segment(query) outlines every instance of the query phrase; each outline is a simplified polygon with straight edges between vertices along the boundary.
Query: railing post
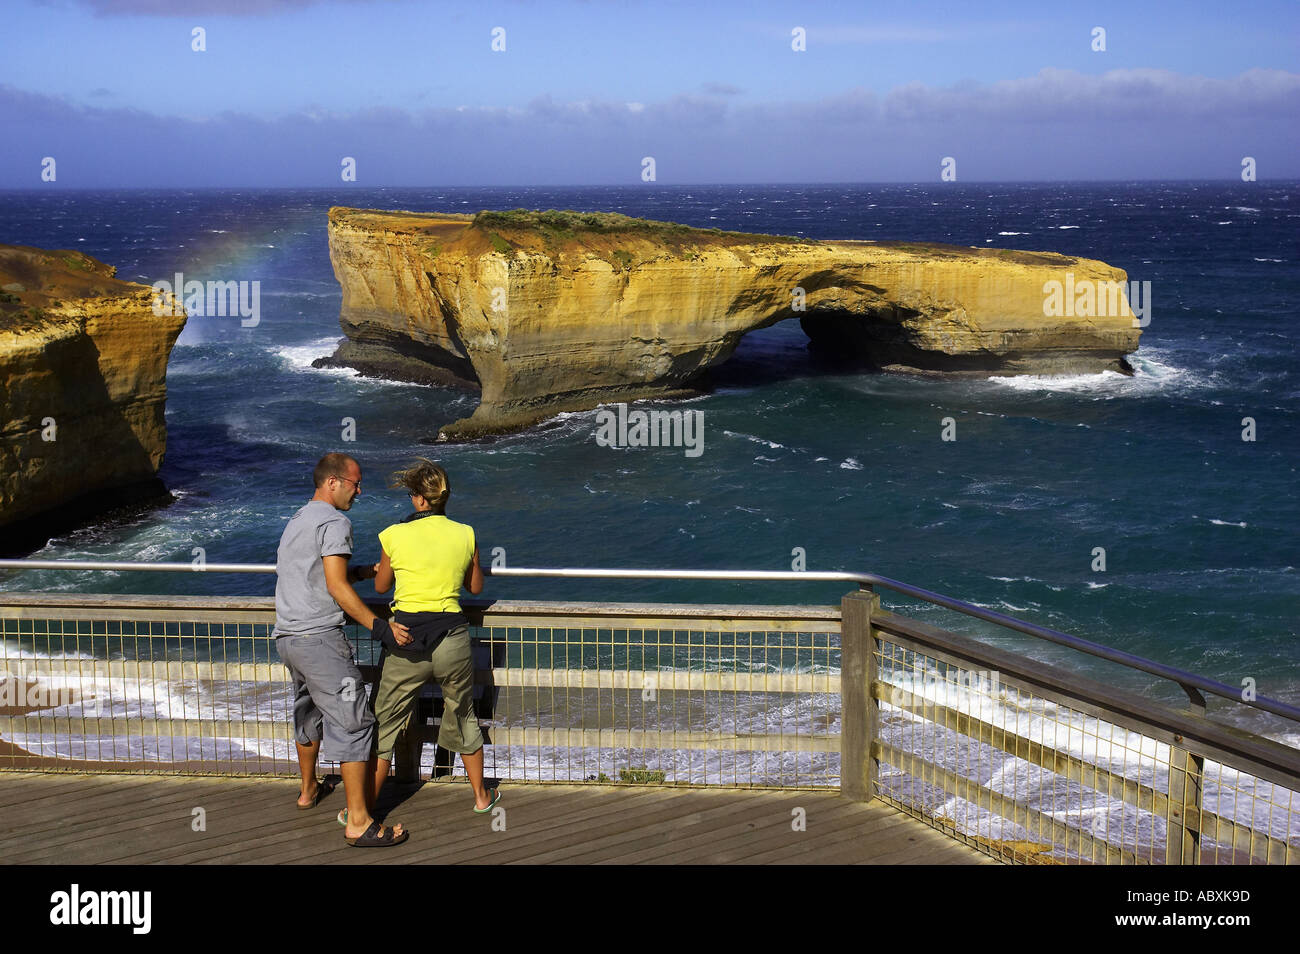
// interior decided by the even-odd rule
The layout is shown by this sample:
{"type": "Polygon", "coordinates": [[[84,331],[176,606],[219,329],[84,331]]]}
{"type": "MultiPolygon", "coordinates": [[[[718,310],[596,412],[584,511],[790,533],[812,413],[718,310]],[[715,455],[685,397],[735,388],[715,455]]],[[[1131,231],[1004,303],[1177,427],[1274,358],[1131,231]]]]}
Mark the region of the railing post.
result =
{"type": "Polygon", "coordinates": [[[848,594],[842,599],[841,634],[841,795],[856,801],[870,802],[876,795],[877,763],[872,754],[872,746],[876,739],[878,727],[878,701],[871,691],[877,676],[875,642],[871,627],[871,616],[879,607],[879,597],[867,587],[860,591],[848,594]]]}
{"type": "Polygon", "coordinates": [[[395,742],[394,761],[394,774],[396,782],[411,783],[420,781],[420,763],[424,740],[424,720],[421,716],[421,705],[418,699],[406,726],[399,734],[395,742]]]}
{"type": "MultiPolygon", "coordinates": [[[[1169,767],[1169,815],[1166,832],[1166,864],[1201,864],[1201,821],[1204,759],[1179,745],[1170,746],[1169,767]]],[[[1193,687],[1183,685],[1191,700],[1191,714],[1204,717],[1206,709],[1206,701],[1199,691],[1193,687]]],[[[1183,743],[1183,736],[1174,735],[1175,743],[1183,743]]]]}

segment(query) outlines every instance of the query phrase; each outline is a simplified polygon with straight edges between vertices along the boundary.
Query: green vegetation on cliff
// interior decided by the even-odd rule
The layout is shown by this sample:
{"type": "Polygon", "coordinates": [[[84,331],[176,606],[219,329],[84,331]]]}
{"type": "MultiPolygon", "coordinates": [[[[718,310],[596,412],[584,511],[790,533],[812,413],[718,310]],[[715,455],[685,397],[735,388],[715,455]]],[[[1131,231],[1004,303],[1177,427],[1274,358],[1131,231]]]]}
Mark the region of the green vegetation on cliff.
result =
{"type": "Polygon", "coordinates": [[[473,226],[495,232],[522,230],[535,231],[555,240],[573,241],[590,234],[605,235],[611,234],[628,235],[653,239],[713,236],[726,236],[740,239],[813,244],[817,242],[792,236],[731,232],[715,228],[701,229],[678,223],[632,217],[614,212],[582,212],[570,210],[533,210],[519,208],[509,211],[483,210],[473,217],[473,226]]]}

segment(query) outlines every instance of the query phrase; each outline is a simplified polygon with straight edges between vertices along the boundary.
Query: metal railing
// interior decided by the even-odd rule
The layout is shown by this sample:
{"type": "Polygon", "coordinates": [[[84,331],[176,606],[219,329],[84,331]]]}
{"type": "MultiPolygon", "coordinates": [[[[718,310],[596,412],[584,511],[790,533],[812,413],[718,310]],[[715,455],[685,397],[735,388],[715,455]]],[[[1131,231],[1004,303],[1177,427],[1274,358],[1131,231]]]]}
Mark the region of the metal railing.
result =
{"type": "MultiPolygon", "coordinates": [[[[1300,710],[1265,696],[1247,701],[1231,686],[873,574],[798,572],[539,569],[488,570],[497,577],[850,582],[862,587],[834,607],[464,601],[479,648],[478,711],[488,742],[488,773],[504,779],[778,787],[837,786],[851,799],[880,799],[997,858],[1037,863],[1296,863],[1300,853],[1300,750],[1207,718],[1204,693],[1297,722],[1300,710]],[[1178,709],[881,609],[877,586],[1168,680],[1188,694],[1192,707],[1178,709]]],[[[0,593],[0,614],[8,704],[0,697],[0,768],[293,774],[287,675],[271,650],[274,602],[268,599],[86,596],[0,593]]],[[[411,773],[420,741],[431,737],[441,709],[437,695],[407,730],[398,770],[411,773]]],[[[194,566],[0,561],[0,568],[193,570],[194,566]]],[[[355,626],[348,628],[365,673],[379,663],[378,648],[355,626]]],[[[209,564],[206,572],[274,572],[270,566],[209,564]]]]}

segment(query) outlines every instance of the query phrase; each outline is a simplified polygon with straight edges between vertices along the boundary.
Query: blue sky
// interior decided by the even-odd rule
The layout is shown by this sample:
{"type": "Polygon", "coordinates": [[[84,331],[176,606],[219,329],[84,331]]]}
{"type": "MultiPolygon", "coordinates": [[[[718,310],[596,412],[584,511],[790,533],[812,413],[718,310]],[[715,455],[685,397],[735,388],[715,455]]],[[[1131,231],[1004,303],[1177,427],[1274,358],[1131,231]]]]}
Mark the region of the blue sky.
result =
{"type": "Polygon", "coordinates": [[[355,156],[361,185],[609,184],[639,182],[642,156],[654,155],[659,182],[935,181],[944,155],[956,157],[959,180],[1233,178],[1247,154],[1256,158],[1261,179],[1300,176],[1300,3],[1053,3],[494,2],[455,4],[370,0],[324,3],[301,0],[18,0],[8,5],[0,49],[0,188],[36,187],[43,157],[56,157],[60,186],[211,185],[323,185],[338,182],[341,156],[355,156]],[[794,27],[806,30],[807,50],[790,49],[794,27]],[[1104,53],[1092,50],[1094,26],[1106,29],[1104,53]],[[495,27],[505,28],[505,52],[490,49],[495,27]],[[191,49],[193,28],[205,29],[206,51],[191,49]]]}

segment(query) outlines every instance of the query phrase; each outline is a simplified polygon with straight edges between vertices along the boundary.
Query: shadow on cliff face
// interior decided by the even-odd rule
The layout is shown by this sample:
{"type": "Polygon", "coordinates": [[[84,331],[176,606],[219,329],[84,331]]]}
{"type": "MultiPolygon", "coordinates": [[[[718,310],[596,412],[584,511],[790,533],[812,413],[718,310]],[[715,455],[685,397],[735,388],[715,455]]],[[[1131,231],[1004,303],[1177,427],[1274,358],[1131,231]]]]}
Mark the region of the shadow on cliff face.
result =
{"type": "MultiPolygon", "coordinates": [[[[765,328],[753,330],[743,338],[730,359],[707,372],[704,387],[745,387],[826,375],[893,373],[984,377],[990,374],[1006,373],[1026,356],[1018,352],[974,352],[956,355],[916,347],[908,337],[905,323],[917,314],[898,307],[863,313],[832,309],[811,310],[797,319],[798,333],[794,318],[787,318],[765,328]]],[[[1117,357],[1119,371],[1128,371],[1126,363],[1117,357]]]]}
{"type": "MultiPolygon", "coordinates": [[[[60,371],[54,388],[41,397],[55,423],[54,440],[44,440],[42,419],[30,419],[30,426],[0,448],[6,470],[12,466],[17,475],[16,492],[0,506],[0,557],[23,557],[44,546],[53,537],[104,519],[122,520],[175,500],[156,474],[151,455],[138,436],[130,418],[134,415],[141,427],[163,429],[163,403],[114,402],[100,371],[99,352],[91,338],[83,335],[51,346],[50,360],[60,371]]],[[[0,389],[4,404],[16,404],[13,393],[0,389]]],[[[34,402],[29,394],[24,402],[29,413],[34,402]]]]}
{"type": "MultiPolygon", "coordinates": [[[[769,326],[752,331],[743,337],[730,358],[705,373],[702,383],[704,388],[762,386],[793,380],[820,376],[879,372],[884,364],[874,358],[871,349],[856,346],[848,347],[831,336],[809,334],[806,318],[786,318],[769,326]]],[[[844,322],[861,321],[860,316],[843,315],[844,322]]],[[[813,317],[828,317],[825,313],[813,317]]]]}

